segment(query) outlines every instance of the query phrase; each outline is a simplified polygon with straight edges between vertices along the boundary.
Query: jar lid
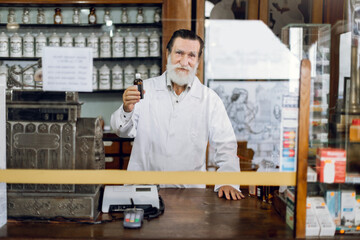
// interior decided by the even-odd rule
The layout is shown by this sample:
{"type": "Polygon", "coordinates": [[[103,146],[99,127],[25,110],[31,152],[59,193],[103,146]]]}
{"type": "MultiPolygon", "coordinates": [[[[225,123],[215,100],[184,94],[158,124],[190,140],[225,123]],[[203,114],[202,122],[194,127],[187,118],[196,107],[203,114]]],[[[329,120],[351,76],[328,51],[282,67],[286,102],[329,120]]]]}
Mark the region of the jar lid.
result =
{"type": "Polygon", "coordinates": [[[360,125],[360,119],[353,119],[352,121],[352,125],[360,125]]]}

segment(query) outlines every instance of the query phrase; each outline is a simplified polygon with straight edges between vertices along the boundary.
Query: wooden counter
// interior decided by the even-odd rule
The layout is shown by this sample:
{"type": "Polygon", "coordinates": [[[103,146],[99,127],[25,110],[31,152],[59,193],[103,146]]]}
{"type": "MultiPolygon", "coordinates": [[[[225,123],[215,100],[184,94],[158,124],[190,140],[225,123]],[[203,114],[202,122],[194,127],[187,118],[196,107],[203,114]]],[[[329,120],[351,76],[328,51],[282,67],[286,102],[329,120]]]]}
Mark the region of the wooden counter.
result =
{"type": "MultiPolygon", "coordinates": [[[[235,239],[246,238],[265,239],[269,238],[288,239],[292,239],[293,232],[273,209],[268,210],[261,208],[261,202],[255,198],[248,197],[242,200],[236,201],[230,201],[218,198],[211,187],[206,189],[161,189],[159,193],[163,199],[165,204],[165,210],[164,214],[157,218],[149,221],[145,219],[142,228],[138,229],[124,229],[121,220],[116,220],[109,222],[98,224],[62,223],[17,222],[10,220],[5,226],[0,229],[0,238],[13,239],[17,238],[20,239],[33,238],[38,239],[45,238],[68,239],[180,239],[235,239]]],[[[107,214],[104,214],[99,218],[104,219],[111,217],[107,214]]]]}

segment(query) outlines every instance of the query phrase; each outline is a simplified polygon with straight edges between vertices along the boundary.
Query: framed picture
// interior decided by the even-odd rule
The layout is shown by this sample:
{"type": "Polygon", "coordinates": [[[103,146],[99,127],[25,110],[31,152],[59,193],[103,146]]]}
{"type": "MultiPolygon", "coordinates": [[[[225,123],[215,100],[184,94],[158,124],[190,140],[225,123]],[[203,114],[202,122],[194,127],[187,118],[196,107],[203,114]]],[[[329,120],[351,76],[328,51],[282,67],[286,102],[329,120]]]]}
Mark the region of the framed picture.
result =
{"type": "Polygon", "coordinates": [[[209,79],[208,84],[209,88],[213,89],[218,95],[222,99],[235,133],[237,141],[247,141],[247,146],[254,150],[255,154],[253,158],[253,163],[259,165],[258,171],[262,171],[265,169],[274,169],[279,167],[280,146],[281,136],[282,103],[283,97],[289,94],[289,81],[285,80],[249,80],[209,79]]]}

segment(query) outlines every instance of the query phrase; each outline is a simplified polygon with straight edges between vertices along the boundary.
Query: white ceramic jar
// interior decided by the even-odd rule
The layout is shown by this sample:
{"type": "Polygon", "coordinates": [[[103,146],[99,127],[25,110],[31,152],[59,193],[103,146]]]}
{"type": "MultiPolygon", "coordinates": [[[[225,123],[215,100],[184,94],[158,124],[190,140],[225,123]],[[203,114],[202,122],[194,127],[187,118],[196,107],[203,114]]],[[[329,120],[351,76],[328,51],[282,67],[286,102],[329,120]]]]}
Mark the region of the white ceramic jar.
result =
{"type": "Polygon", "coordinates": [[[49,46],[55,47],[59,47],[60,45],[60,37],[54,32],[49,38],[49,46]]]}
{"type": "Polygon", "coordinates": [[[112,89],[116,90],[123,89],[123,70],[117,63],[112,69],[112,89]]]}
{"type": "Polygon", "coordinates": [[[108,32],[104,32],[104,33],[100,38],[100,57],[102,58],[106,58],[111,57],[111,41],[110,36],[106,33],[108,32]]]}
{"type": "Polygon", "coordinates": [[[136,57],[136,39],[130,31],[129,31],[127,35],[125,37],[125,57],[136,57]]]}
{"type": "Polygon", "coordinates": [[[75,44],[75,47],[85,47],[86,45],[86,39],[84,35],[80,32],[75,38],[74,40],[75,44]]]}
{"type": "Polygon", "coordinates": [[[29,31],[23,38],[23,56],[26,57],[34,57],[35,54],[34,49],[34,38],[29,31]]]}
{"type": "Polygon", "coordinates": [[[9,39],[7,35],[3,32],[0,35],[0,57],[9,57],[9,39]]]}
{"type": "Polygon", "coordinates": [[[22,38],[17,34],[19,33],[14,33],[10,38],[10,57],[22,57],[22,38]]]}
{"type": "Polygon", "coordinates": [[[150,71],[150,78],[156,77],[160,75],[160,67],[156,64],[155,64],[151,66],[150,71]]]}
{"type": "Polygon", "coordinates": [[[116,32],[112,39],[112,57],[124,57],[124,40],[122,36],[121,36],[119,32],[116,32]]]}
{"type": "Polygon", "coordinates": [[[110,90],[110,71],[109,67],[105,64],[100,68],[99,73],[99,89],[102,90],[110,90]]]}
{"type": "Polygon", "coordinates": [[[124,70],[124,87],[125,89],[135,84],[133,83],[135,79],[135,68],[130,64],[126,66],[124,70]]]}
{"type": "Polygon", "coordinates": [[[155,31],[151,34],[150,38],[149,42],[150,42],[149,46],[150,50],[150,57],[160,57],[160,37],[156,31],[155,31]]]}
{"type": "Polygon", "coordinates": [[[140,32],[142,33],[137,37],[137,56],[140,57],[148,57],[149,55],[149,44],[148,37],[144,32],[140,32]]]}
{"type": "Polygon", "coordinates": [[[34,73],[34,69],[32,68],[30,68],[24,72],[23,75],[23,81],[24,87],[22,88],[27,89],[33,89],[35,88],[34,73]],[[26,85],[28,86],[25,86],[26,85]]]}
{"type": "Polygon", "coordinates": [[[93,50],[93,58],[98,58],[99,56],[99,46],[98,42],[99,40],[97,36],[96,37],[95,33],[91,33],[89,37],[87,39],[87,46],[92,48],[93,50]]]}
{"type": "Polygon", "coordinates": [[[148,68],[143,64],[139,65],[137,68],[137,72],[141,74],[141,79],[143,79],[144,80],[149,78],[148,72],[148,68]]]}
{"type": "Polygon", "coordinates": [[[40,32],[36,38],[35,41],[35,52],[36,57],[42,57],[42,50],[44,46],[46,46],[47,39],[45,35],[41,32],[40,32]]]}
{"type": "Polygon", "coordinates": [[[70,32],[66,32],[64,36],[62,38],[62,47],[73,47],[73,37],[68,33],[70,32]]]}
{"type": "Polygon", "coordinates": [[[96,67],[97,66],[93,66],[93,71],[92,78],[93,76],[92,81],[92,86],[93,90],[98,90],[98,71],[96,67]]]}

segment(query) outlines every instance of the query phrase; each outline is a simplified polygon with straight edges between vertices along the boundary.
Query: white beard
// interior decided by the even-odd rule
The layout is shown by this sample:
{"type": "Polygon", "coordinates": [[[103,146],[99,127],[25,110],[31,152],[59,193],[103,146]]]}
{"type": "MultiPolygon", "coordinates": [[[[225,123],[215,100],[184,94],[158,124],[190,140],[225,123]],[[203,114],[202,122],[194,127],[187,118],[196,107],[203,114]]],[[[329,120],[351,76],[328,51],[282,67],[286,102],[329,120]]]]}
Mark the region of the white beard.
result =
{"type": "Polygon", "coordinates": [[[171,81],[180,86],[183,86],[188,84],[192,82],[195,77],[196,73],[199,63],[198,63],[192,68],[189,66],[182,67],[180,63],[176,64],[172,64],[171,61],[170,57],[169,55],[167,62],[167,67],[166,65],[167,71],[167,76],[171,81]],[[183,71],[178,72],[176,69],[178,68],[182,68],[188,70],[188,72],[181,72],[183,71]]]}

